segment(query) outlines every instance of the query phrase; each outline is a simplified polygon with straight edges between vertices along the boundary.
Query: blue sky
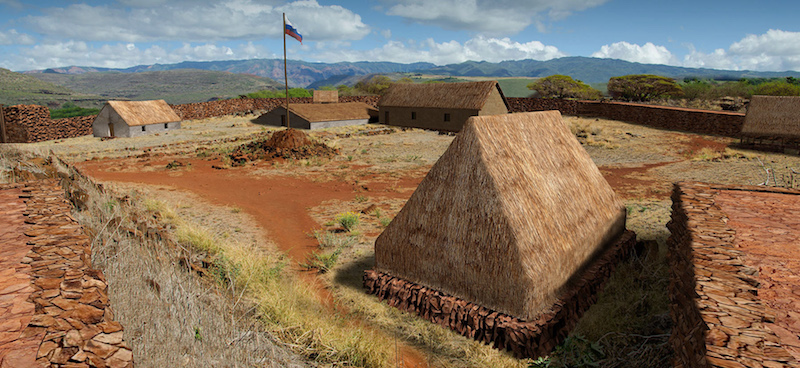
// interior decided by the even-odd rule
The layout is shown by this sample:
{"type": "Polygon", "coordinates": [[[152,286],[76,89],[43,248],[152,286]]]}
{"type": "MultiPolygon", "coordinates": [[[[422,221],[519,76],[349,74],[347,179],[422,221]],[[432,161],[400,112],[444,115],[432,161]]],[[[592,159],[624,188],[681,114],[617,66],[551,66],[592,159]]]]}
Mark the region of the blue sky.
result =
{"type": "Polygon", "coordinates": [[[566,56],[586,56],[614,58],[637,62],[723,69],[773,71],[800,70],[800,24],[796,20],[800,10],[800,1],[727,1],[559,0],[372,0],[350,1],[309,0],[292,1],[270,0],[142,0],[34,1],[0,0],[0,67],[18,71],[69,66],[127,67],[144,64],[282,57],[281,13],[285,13],[305,39],[302,45],[290,37],[287,41],[289,58],[321,62],[360,61],[429,62],[440,65],[471,60],[497,61],[523,59],[545,60],[566,56]]]}

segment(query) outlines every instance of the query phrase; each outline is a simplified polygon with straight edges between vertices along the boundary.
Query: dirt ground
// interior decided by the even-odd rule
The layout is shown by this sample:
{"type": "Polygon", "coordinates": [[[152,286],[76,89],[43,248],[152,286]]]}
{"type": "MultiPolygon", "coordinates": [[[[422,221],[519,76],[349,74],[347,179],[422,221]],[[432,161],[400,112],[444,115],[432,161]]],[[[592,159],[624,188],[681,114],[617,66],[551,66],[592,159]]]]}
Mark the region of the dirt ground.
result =
{"type": "MultiPolygon", "coordinates": [[[[347,212],[360,213],[360,223],[353,235],[356,242],[342,252],[333,272],[308,278],[323,286],[321,292],[336,303],[350,305],[360,292],[360,272],[374,264],[373,242],[388,222],[400,209],[433,164],[446,149],[454,137],[430,131],[394,129],[391,134],[366,135],[358,133],[385,128],[380,126],[345,127],[311,133],[311,137],[339,149],[339,155],[331,159],[285,160],[249,163],[241,167],[231,167],[224,156],[233,147],[272,130],[249,124],[249,117],[235,118],[230,117],[190,122],[168,136],[150,136],[102,141],[98,138],[86,137],[24,145],[25,149],[53,151],[99,182],[125,189],[135,188],[163,201],[178,204],[190,216],[221,232],[285,252],[295,268],[320,247],[314,232],[326,231],[341,235],[345,232],[335,220],[338,215],[347,212]]],[[[730,184],[760,184],[768,180],[784,185],[794,185],[790,169],[800,170],[800,157],[780,154],[735,149],[735,139],[658,130],[611,120],[565,116],[565,121],[628,208],[628,228],[636,232],[640,240],[651,241],[662,254],[668,234],[666,227],[670,214],[672,184],[677,181],[692,180],[730,184]]],[[[437,362],[436,352],[413,341],[404,341],[416,349],[422,358],[414,360],[437,362]]]]}

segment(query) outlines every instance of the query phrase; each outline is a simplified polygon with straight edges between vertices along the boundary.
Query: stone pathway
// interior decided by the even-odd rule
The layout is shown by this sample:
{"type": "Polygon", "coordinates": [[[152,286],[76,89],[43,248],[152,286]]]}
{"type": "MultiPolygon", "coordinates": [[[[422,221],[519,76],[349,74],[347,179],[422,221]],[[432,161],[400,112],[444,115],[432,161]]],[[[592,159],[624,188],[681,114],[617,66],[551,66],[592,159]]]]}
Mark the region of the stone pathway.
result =
{"type": "Polygon", "coordinates": [[[12,188],[0,190],[0,367],[41,367],[36,361],[36,353],[44,336],[44,331],[28,330],[23,334],[35,312],[34,304],[28,301],[30,296],[34,289],[31,285],[31,267],[23,261],[30,250],[32,246],[26,243],[26,237],[23,233],[25,203],[19,197],[24,193],[18,188],[12,188]]]}

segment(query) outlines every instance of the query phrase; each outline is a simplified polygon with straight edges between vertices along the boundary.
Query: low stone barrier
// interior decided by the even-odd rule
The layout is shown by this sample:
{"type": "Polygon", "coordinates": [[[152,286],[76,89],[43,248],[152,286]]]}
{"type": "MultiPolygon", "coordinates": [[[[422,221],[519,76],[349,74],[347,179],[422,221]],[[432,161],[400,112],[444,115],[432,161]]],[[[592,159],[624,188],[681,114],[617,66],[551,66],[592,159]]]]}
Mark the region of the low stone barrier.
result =
{"type": "MultiPolygon", "coordinates": [[[[34,305],[34,313],[19,337],[44,336],[35,355],[35,362],[44,367],[133,367],[133,353],[124,341],[123,328],[115,319],[108,298],[108,285],[101,271],[91,268],[90,240],[81,227],[70,215],[70,203],[66,201],[62,190],[53,179],[0,186],[0,189],[16,188],[21,189],[26,208],[23,232],[31,248],[22,262],[29,265],[32,291],[28,301],[34,305]]],[[[2,362],[7,366],[30,366],[32,360],[22,365],[22,361],[2,362]]]]}
{"type": "MultiPolygon", "coordinates": [[[[668,257],[671,274],[669,290],[673,326],[670,341],[675,353],[674,367],[719,367],[732,368],[755,367],[800,367],[800,363],[782,346],[781,340],[769,326],[775,322],[775,312],[766,307],[759,298],[758,270],[745,264],[746,254],[734,244],[738,233],[729,225],[729,218],[716,202],[717,195],[724,190],[800,194],[800,192],[762,187],[740,187],[689,182],[676,184],[672,196],[672,218],[668,225],[671,235],[668,241],[669,249],[668,257]]],[[[775,231],[786,232],[782,227],[775,231]]]]}
{"type": "Polygon", "coordinates": [[[580,274],[550,309],[543,312],[536,320],[524,321],[512,316],[492,310],[476,304],[406,280],[373,270],[367,270],[364,274],[364,283],[367,293],[376,295],[382,300],[386,300],[389,305],[408,312],[415,313],[426,320],[454,330],[462,335],[493,346],[498,349],[511,351],[518,358],[534,358],[547,355],[560,343],[564,340],[586,310],[595,303],[605,283],[618,263],[628,257],[636,241],[634,232],[626,231],[622,236],[580,274]]]}

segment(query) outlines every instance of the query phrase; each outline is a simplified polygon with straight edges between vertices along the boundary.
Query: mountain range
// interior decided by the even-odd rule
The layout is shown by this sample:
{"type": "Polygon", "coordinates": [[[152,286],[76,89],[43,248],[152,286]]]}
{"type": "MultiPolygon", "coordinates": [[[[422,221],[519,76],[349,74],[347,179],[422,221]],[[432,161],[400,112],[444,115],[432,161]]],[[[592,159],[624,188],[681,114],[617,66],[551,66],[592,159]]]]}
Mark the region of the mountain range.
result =
{"type": "MultiPolygon", "coordinates": [[[[564,74],[591,84],[606,83],[610,77],[632,74],[654,74],[674,78],[692,77],[725,80],[736,80],[744,78],[800,77],[800,71],[775,72],[739,71],[698,68],[688,68],[655,64],[635,63],[621,60],[584,57],[565,57],[546,61],[528,60],[503,61],[498,63],[470,61],[440,66],[423,62],[407,64],[388,62],[357,62],[315,63],[296,60],[288,60],[289,85],[293,87],[306,87],[313,84],[319,87],[326,80],[330,80],[332,86],[348,77],[375,74],[400,73],[419,73],[440,75],[501,78],[508,77],[543,77],[555,74],[564,74]]],[[[247,74],[270,78],[283,83],[283,59],[253,59],[251,60],[239,60],[196,62],[183,62],[175,64],[163,64],[143,65],[119,69],[74,66],[24,72],[30,74],[77,74],[105,72],[133,73],[182,69],[193,69],[228,72],[238,74],[247,74]]]]}

